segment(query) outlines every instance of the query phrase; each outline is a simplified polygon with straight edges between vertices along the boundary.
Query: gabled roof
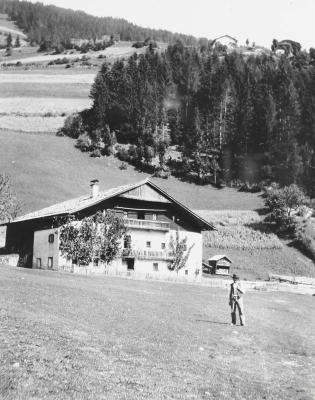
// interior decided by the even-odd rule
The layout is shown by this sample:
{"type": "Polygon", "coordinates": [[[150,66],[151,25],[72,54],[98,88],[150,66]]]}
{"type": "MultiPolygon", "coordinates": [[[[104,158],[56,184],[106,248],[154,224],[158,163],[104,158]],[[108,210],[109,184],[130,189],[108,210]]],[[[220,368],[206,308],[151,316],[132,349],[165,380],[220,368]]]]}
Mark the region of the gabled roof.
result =
{"type": "Polygon", "coordinates": [[[230,259],[225,255],[216,255],[208,259],[208,261],[218,261],[224,258],[228,260],[228,261],[232,263],[232,260],[230,259]]]}
{"type": "Polygon", "coordinates": [[[223,38],[227,38],[231,39],[236,42],[238,41],[237,39],[232,37],[229,35],[223,35],[219,37],[214,39],[212,42],[213,43],[223,38]]]}
{"type": "Polygon", "coordinates": [[[87,195],[62,202],[16,218],[10,222],[1,225],[6,225],[14,223],[18,223],[38,219],[52,217],[62,215],[67,215],[76,213],[80,211],[96,205],[104,201],[118,196],[143,185],[148,185],[171,202],[176,205],[184,212],[196,221],[205,230],[214,229],[214,226],[202,218],[187,207],[169,195],[163,190],[153,183],[148,178],[139,182],[132,184],[121,186],[104,191],[99,192],[97,196],[93,197],[87,195]]]}

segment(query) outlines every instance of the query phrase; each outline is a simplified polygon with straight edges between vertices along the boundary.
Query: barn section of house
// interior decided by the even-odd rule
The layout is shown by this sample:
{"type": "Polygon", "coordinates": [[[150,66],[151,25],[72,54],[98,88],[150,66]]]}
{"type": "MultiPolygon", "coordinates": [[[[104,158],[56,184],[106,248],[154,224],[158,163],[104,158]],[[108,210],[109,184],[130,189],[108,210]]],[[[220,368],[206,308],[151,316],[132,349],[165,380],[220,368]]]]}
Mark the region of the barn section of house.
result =
{"type": "Polygon", "coordinates": [[[170,271],[168,267],[173,258],[169,245],[171,237],[175,238],[177,230],[180,239],[187,237],[187,248],[193,246],[185,267],[178,274],[195,278],[202,267],[202,230],[212,230],[213,226],[186,207],[149,180],[148,180],[99,192],[98,181],[91,181],[91,187],[90,194],[55,205],[20,217],[7,224],[6,251],[20,253],[20,264],[28,267],[61,270],[81,269],[73,265],[71,261],[62,256],[59,250],[59,229],[56,225],[56,221],[62,217],[72,214],[79,220],[100,210],[113,209],[118,214],[123,215],[127,230],[127,235],[122,242],[122,255],[107,266],[103,265],[96,259],[89,265],[90,270],[96,273],[110,272],[117,275],[130,274],[152,276],[168,276],[175,273],[170,271]]]}

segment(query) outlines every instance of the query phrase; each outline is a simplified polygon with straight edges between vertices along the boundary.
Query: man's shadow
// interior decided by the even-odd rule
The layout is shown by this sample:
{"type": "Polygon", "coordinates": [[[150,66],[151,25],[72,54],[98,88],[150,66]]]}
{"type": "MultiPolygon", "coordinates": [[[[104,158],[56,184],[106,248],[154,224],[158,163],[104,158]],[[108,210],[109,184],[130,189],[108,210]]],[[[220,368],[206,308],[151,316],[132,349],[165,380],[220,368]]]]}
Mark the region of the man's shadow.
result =
{"type": "Polygon", "coordinates": [[[210,320],[197,319],[194,321],[198,322],[202,322],[214,324],[225,325],[231,325],[227,322],[212,321],[210,320]]]}

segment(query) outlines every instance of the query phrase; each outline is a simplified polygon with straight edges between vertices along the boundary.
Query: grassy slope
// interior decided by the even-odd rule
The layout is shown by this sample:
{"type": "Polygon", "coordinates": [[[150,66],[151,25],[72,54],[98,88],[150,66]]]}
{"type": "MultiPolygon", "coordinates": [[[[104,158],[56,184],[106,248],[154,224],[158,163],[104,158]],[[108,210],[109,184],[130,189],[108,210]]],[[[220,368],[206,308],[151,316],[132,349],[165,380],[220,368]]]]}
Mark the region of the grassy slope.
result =
{"type": "MultiPolygon", "coordinates": [[[[0,142],[6,145],[0,147],[0,170],[11,175],[18,196],[24,204],[24,211],[34,210],[51,204],[87,193],[89,189],[89,181],[94,178],[99,178],[101,190],[146,178],[148,175],[136,171],[130,166],[125,172],[119,169],[120,162],[113,158],[94,159],[74,148],[75,141],[65,137],[61,138],[50,135],[42,135],[18,133],[0,130],[0,142]]],[[[240,193],[228,188],[220,190],[215,189],[210,186],[203,187],[178,181],[176,178],[168,180],[155,179],[155,182],[171,194],[191,207],[197,209],[216,208],[254,209],[262,207],[262,199],[256,195],[240,193]]]]}
{"type": "MultiPolygon", "coordinates": [[[[119,169],[120,162],[113,157],[98,159],[94,159],[74,148],[75,141],[65,137],[61,138],[52,135],[19,133],[0,130],[0,142],[5,145],[0,146],[0,171],[10,174],[16,192],[23,205],[23,212],[34,210],[89,192],[89,180],[96,178],[100,180],[101,189],[105,190],[111,187],[141,180],[149,175],[136,171],[130,166],[124,172],[119,169]]],[[[314,276],[314,264],[299,253],[288,253],[290,249],[284,247],[283,249],[265,250],[260,251],[204,248],[203,258],[217,254],[226,253],[231,257],[238,272],[246,279],[266,278],[269,272],[287,274],[314,276]]],[[[262,199],[258,195],[241,193],[229,188],[218,190],[208,186],[203,187],[182,182],[174,178],[168,180],[152,179],[159,185],[176,198],[194,209],[233,209],[250,210],[262,208],[262,199]]]]}
{"type": "Polygon", "coordinates": [[[245,299],[248,327],[230,327],[230,312],[227,302],[227,293],[223,290],[181,285],[131,281],[104,277],[90,278],[45,271],[16,269],[1,266],[0,295],[0,397],[7,400],[42,399],[162,399],[213,399],[254,400],[267,399],[280,400],[313,399],[315,394],[314,373],[315,361],[315,313],[309,313],[313,306],[313,298],[308,296],[280,293],[247,293],[245,299]]]}

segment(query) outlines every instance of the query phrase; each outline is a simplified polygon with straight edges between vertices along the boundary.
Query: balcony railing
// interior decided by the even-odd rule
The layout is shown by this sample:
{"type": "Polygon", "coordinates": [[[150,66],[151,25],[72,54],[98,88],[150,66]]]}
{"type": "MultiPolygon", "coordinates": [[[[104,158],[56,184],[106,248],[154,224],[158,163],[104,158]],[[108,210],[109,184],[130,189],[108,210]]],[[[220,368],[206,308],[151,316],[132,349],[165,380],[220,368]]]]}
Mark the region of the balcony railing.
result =
{"type": "Polygon", "coordinates": [[[170,252],[166,251],[159,251],[143,250],[123,249],[123,253],[122,255],[124,259],[129,258],[133,258],[147,260],[173,260],[174,258],[174,254],[170,252]]]}
{"type": "Polygon", "coordinates": [[[158,230],[163,231],[169,231],[170,229],[170,223],[162,221],[145,220],[141,219],[134,219],[126,218],[124,221],[127,227],[131,228],[140,229],[158,230]]]}

